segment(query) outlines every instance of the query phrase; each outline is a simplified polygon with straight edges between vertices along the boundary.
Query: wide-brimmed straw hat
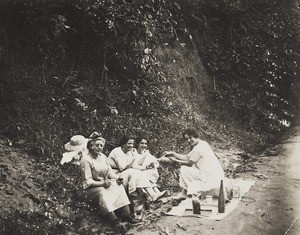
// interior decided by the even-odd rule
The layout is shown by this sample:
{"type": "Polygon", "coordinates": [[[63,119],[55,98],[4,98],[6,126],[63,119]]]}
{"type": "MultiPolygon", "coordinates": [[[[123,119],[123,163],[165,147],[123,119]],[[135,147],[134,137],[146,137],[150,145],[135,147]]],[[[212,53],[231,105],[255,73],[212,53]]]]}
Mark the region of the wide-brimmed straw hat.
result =
{"type": "Polygon", "coordinates": [[[70,141],[64,145],[65,150],[70,151],[68,152],[74,151],[78,151],[82,149],[83,147],[87,147],[86,146],[88,139],[87,140],[84,136],[80,135],[76,135],[72,137],[71,137],[70,141]]]}

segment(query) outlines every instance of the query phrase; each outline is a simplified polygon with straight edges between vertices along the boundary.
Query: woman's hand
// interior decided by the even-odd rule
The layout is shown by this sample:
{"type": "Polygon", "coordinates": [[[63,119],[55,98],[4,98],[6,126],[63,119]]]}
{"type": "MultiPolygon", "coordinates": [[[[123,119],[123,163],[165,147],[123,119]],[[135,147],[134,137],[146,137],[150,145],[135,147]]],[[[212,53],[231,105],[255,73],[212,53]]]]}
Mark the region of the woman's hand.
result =
{"type": "Polygon", "coordinates": [[[104,183],[103,187],[107,189],[108,188],[111,186],[111,181],[107,180],[104,182],[104,183]]]}
{"type": "Polygon", "coordinates": [[[168,157],[164,156],[162,156],[162,157],[158,159],[159,163],[171,163],[172,161],[172,159],[168,157]]]}
{"type": "Polygon", "coordinates": [[[169,157],[174,155],[174,152],[172,151],[167,151],[163,152],[163,153],[161,157],[169,157]]]}
{"type": "Polygon", "coordinates": [[[121,185],[123,183],[124,179],[121,177],[119,177],[116,181],[118,185],[121,185]]]}

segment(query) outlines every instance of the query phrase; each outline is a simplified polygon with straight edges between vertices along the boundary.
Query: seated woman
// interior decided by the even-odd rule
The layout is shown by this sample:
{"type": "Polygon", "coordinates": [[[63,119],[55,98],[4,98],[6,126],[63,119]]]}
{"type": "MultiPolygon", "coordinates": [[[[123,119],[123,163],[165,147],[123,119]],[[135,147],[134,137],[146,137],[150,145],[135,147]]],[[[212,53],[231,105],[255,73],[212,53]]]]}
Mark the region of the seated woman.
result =
{"type": "Polygon", "coordinates": [[[121,214],[123,219],[129,222],[133,223],[137,222],[130,215],[130,210],[129,205],[130,203],[125,190],[122,184],[123,180],[114,173],[108,163],[106,156],[102,153],[106,140],[97,133],[93,133],[90,140],[87,143],[87,148],[89,152],[83,156],[80,162],[80,168],[82,183],[80,195],[83,200],[89,203],[95,204],[99,209],[102,215],[112,223],[117,225],[119,221],[115,212],[117,209],[121,214]]]}
{"type": "Polygon", "coordinates": [[[124,179],[124,183],[123,184],[128,191],[129,195],[134,196],[138,195],[143,189],[150,195],[150,201],[155,201],[164,195],[164,192],[155,192],[152,187],[148,174],[138,169],[135,169],[136,165],[133,150],[134,138],[129,136],[123,136],[120,142],[120,146],[113,149],[108,157],[110,165],[114,170],[116,174],[124,179]]]}
{"type": "Polygon", "coordinates": [[[186,154],[180,154],[172,151],[168,151],[164,153],[162,157],[160,158],[160,162],[168,162],[172,161],[177,162],[181,164],[180,172],[179,185],[182,189],[180,194],[173,199],[182,199],[187,198],[188,194],[193,194],[196,192],[200,192],[204,195],[213,191],[218,191],[219,189],[221,180],[224,180],[224,172],[222,167],[218,159],[209,144],[205,141],[200,139],[198,134],[195,129],[189,128],[183,132],[183,136],[191,147],[192,148],[190,152],[186,154]]]}
{"type": "MultiPolygon", "coordinates": [[[[133,168],[142,170],[143,171],[148,175],[150,181],[155,192],[159,192],[160,194],[160,191],[157,186],[157,182],[159,177],[159,174],[157,168],[159,167],[159,163],[157,158],[152,155],[147,148],[148,146],[148,141],[146,138],[142,137],[138,137],[135,141],[135,149],[133,149],[133,151],[135,159],[135,164],[133,164],[133,168]]],[[[167,191],[163,191],[164,194],[167,191]]]]}

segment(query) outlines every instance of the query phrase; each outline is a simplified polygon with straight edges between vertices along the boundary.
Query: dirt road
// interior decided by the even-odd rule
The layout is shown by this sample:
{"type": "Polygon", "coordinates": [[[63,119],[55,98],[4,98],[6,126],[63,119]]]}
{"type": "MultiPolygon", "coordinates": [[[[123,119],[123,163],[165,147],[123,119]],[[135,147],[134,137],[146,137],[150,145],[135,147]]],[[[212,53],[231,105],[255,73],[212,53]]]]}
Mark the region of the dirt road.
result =
{"type": "MultiPolygon", "coordinates": [[[[281,149],[278,154],[270,156],[264,156],[257,164],[257,170],[263,175],[262,179],[251,177],[258,181],[245,196],[244,200],[240,202],[239,206],[224,219],[220,221],[209,220],[200,218],[187,217],[169,217],[165,216],[156,222],[142,228],[129,231],[128,234],[207,234],[224,235],[228,234],[255,235],[293,235],[300,234],[300,138],[300,126],[297,126],[292,136],[277,147],[281,149]],[[181,225],[186,226],[186,231],[176,225],[179,221],[181,225]]],[[[250,178],[246,174],[243,177],[250,178]]]]}

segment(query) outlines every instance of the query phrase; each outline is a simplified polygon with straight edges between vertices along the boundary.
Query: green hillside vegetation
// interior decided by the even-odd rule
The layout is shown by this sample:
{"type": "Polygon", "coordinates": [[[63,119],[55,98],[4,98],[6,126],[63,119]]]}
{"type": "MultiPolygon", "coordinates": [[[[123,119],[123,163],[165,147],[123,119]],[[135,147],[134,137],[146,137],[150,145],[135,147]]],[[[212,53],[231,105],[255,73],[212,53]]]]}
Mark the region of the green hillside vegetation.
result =
{"type": "MultiPolygon", "coordinates": [[[[219,150],[235,147],[252,154],[258,153],[279,140],[281,135],[293,124],[296,110],[297,94],[296,88],[299,57],[299,3],[294,0],[281,1],[277,0],[176,0],[114,0],[37,0],[9,1],[0,1],[0,77],[1,103],[0,134],[9,140],[13,146],[23,149],[38,163],[45,163],[55,168],[45,177],[46,182],[55,170],[72,175],[74,169],[59,166],[64,144],[75,134],[89,135],[93,131],[100,131],[107,140],[106,153],[116,146],[121,135],[128,132],[145,135],[150,139],[152,153],[158,156],[165,150],[185,151],[185,146],[180,137],[181,131],[188,126],[196,127],[202,137],[219,150]]],[[[165,187],[177,186],[176,170],[171,167],[160,183],[165,187]]],[[[54,183],[48,190],[58,191],[63,188],[64,180],[54,183]]],[[[71,190],[59,196],[69,198],[71,190]]]]}

